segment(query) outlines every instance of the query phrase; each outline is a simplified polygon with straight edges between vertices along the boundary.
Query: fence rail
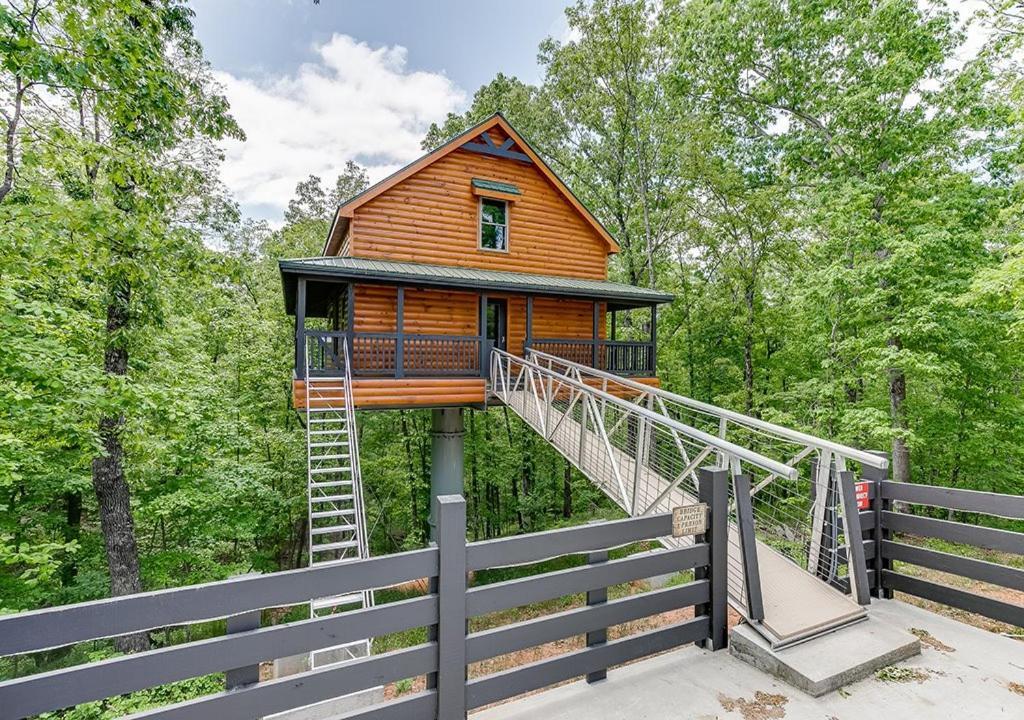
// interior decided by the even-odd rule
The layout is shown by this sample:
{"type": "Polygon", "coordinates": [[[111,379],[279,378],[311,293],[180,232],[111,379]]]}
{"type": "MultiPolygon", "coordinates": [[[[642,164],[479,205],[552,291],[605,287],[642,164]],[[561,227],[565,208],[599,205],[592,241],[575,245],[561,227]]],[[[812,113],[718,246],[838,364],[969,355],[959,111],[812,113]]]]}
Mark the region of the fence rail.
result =
{"type": "Polygon", "coordinates": [[[1024,532],[1003,529],[910,513],[909,505],[990,516],[1008,520],[1024,520],[1024,497],[1004,494],[890,481],[882,470],[874,474],[870,495],[871,509],[860,514],[864,523],[865,553],[874,568],[868,574],[875,595],[891,598],[897,591],[1015,625],[1024,627],[1024,606],[1005,601],[896,570],[894,562],[936,571],[1024,592],[1024,569],[913,544],[907,541],[910,537],[940,540],[982,549],[1024,556],[1024,532]]]}
{"type": "Polygon", "coordinates": [[[403,679],[427,675],[426,691],[363,709],[349,718],[449,718],[465,716],[466,710],[687,643],[702,641],[715,650],[725,646],[728,511],[723,473],[701,469],[702,499],[711,498],[707,532],[684,549],[644,553],[604,562],[609,548],[671,534],[671,513],[466,544],[465,502],[458,495],[437,498],[438,542],[434,547],[405,553],[54,608],[0,618],[0,655],[25,654],[80,642],[170,626],[228,618],[227,635],[0,682],[0,718],[20,718],[218,672],[226,672],[227,691],[139,713],[137,718],[252,718],[296,708],[403,679]],[[258,681],[259,663],[356,640],[419,628],[428,627],[428,642],[268,681],[258,681]],[[260,610],[306,602],[313,598],[380,588],[428,577],[432,591],[422,597],[260,629],[260,610]],[[467,681],[467,664],[584,633],[590,641],[585,649],[467,681]],[[589,605],[468,634],[467,618],[581,592],[588,593],[589,605]],[[468,572],[590,552],[588,564],[469,588],[468,572]],[[594,639],[610,626],[685,607],[695,607],[695,619],[609,642],[594,639]],[[609,601],[594,598],[610,585],[693,569],[693,582],[609,601]]]}

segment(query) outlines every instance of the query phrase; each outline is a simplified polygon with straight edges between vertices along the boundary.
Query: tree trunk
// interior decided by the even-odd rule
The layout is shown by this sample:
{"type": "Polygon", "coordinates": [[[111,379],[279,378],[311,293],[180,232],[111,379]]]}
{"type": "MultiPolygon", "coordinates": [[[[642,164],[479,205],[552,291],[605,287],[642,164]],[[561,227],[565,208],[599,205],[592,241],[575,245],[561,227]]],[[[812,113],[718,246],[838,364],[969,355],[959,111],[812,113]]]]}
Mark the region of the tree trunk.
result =
{"type": "Polygon", "coordinates": [[[475,411],[471,409],[469,413],[470,457],[471,481],[470,489],[471,505],[471,522],[474,541],[478,541],[480,537],[480,519],[479,496],[478,467],[477,457],[478,453],[478,444],[475,432],[475,411]]]}
{"type": "MultiPolygon", "coordinates": [[[[104,451],[92,461],[92,480],[98,503],[110,579],[110,589],[112,597],[142,592],[142,587],[129,488],[124,473],[121,434],[125,421],[124,414],[102,416],[99,425],[99,433],[104,451]]],[[[104,372],[109,376],[123,376],[127,374],[128,353],[120,336],[128,324],[131,289],[126,280],[118,282],[108,307],[106,331],[108,343],[104,358],[104,372]]],[[[115,647],[122,652],[135,652],[149,649],[150,641],[146,632],[115,638],[115,647]]]]}
{"type": "Polygon", "coordinates": [[[754,412],[754,376],[753,353],[753,340],[755,325],[754,287],[747,287],[744,292],[747,317],[744,330],[744,345],[743,350],[744,370],[745,414],[757,416],[754,412]]]}
{"type": "Polygon", "coordinates": [[[562,517],[566,519],[570,518],[572,514],[572,495],[571,488],[572,466],[568,460],[564,461],[564,470],[562,486],[562,517]]]}
{"type": "MultiPolygon", "coordinates": [[[[897,482],[910,482],[909,449],[906,444],[905,434],[907,429],[906,413],[904,404],[906,399],[906,379],[904,371],[899,368],[889,368],[888,373],[888,379],[892,428],[895,432],[892,442],[892,472],[893,480],[897,482]]],[[[899,339],[893,339],[888,343],[892,346],[899,347],[899,339]]]]}

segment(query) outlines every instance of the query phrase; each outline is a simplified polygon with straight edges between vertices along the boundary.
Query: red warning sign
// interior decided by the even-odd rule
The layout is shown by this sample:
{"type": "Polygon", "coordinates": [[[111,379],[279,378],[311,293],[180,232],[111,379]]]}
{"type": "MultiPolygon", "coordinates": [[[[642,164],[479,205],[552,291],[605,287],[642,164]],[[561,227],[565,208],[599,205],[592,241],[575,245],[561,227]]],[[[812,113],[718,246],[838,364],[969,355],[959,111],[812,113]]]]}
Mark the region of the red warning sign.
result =
{"type": "Polygon", "coordinates": [[[871,481],[860,481],[855,483],[855,493],[858,510],[863,510],[870,509],[870,491],[871,481]]]}

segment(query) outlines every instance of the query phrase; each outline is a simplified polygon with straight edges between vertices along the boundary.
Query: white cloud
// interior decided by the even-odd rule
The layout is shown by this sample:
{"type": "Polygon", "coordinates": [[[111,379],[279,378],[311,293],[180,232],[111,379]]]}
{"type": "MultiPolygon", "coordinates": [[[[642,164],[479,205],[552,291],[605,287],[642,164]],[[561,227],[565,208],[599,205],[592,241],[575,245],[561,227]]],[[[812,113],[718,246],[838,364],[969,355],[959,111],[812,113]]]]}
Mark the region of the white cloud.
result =
{"type": "Polygon", "coordinates": [[[287,204],[298,181],[314,173],[330,185],[347,160],[354,160],[367,167],[373,182],[421,155],[419,144],[429,124],[464,105],[466,94],[442,73],[407,70],[407,50],[400,46],[373,48],[346,35],[335,35],[327,43],[315,47],[318,61],[302,65],[294,75],[247,79],[219,71],[215,76],[222,83],[233,114],[247,134],[246,142],[231,141],[225,145],[226,158],[221,175],[244,209],[260,208],[274,220],[287,204]]]}

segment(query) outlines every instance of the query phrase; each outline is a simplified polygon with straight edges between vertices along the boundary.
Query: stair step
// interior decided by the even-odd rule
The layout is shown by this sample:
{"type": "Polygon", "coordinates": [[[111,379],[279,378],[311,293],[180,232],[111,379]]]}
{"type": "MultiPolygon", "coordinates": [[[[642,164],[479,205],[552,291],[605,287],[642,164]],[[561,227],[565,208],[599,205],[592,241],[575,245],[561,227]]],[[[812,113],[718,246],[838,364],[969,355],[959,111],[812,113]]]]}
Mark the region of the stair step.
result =
{"type": "Polygon", "coordinates": [[[334,502],[343,501],[349,501],[353,500],[354,496],[350,494],[343,495],[332,495],[315,497],[310,497],[310,501],[314,503],[334,502]]]}
{"type": "Polygon", "coordinates": [[[336,550],[353,548],[358,545],[357,541],[352,540],[350,541],[344,541],[322,544],[314,544],[311,548],[312,552],[323,552],[336,550]]]}
{"type": "Polygon", "coordinates": [[[351,594],[313,600],[311,604],[313,611],[359,603],[363,604],[363,597],[361,593],[353,593],[351,594]]]}
{"type": "MultiPolygon", "coordinates": [[[[347,435],[347,430],[343,429],[339,429],[335,430],[313,430],[309,431],[310,436],[311,435],[321,436],[326,435],[343,436],[347,435]]],[[[340,439],[330,442],[346,442],[340,439]]]]}
{"type": "Polygon", "coordinates": [[[342,423],[346,422],[345,418],[328,418],[326,419],[311,419],[308,423],[317,425],[321,424],[338,423],[342,423]]]}
{"type": "Polygon", "coordinates": [[[319,474],[328,474],[333,473],[346,472],[350,471],[350,467],[336,467],[334,468],[313,468],[310,470],[310,474],[318,475],[319,474]]]}
{"type": "Polygon", "coordinates": [[[320,527],[314,527],[311,532],[314,535],[319,535],[332,534],[346,532],[354,532],[356,529],[355,525],[348,524],[343,525],[320,527]]]}
{"type": "Polygon", "coordinates": [[[318,413],[329,412],[339,412],[343,411],[344,405],[340,407],[307,407],[307,412],[314,412],[318,413]]]}
{"type": "Polygon", "coordinates": [[[352,480],[339,480],[335,481],[327,481],[314,483],[310,483],[309,487],[313,489],[322,488],[343,486],[344,485],[352,485],[352,480]]]}
{"type": "Polygon", "coordinates": [[[354,507],[349,509],[337,510],[321,511],[311,512],[311,518],[315,520],[320,519],[354,516],[355,512],[354,507]]]}
{"type": "Polygon", "coordinates": [[[336,439],[338,440],[333,440],[318,442],[309,443],[308,447],[312,448],[327,447],[332,447],[347,446],[347,440],[343,439],[336,439]]]}
{"type": "Polygon", "coordinates": [[[310,460],[332,460],[345,459],[349,458],[349,453],[344,453],[342,454],[318,455],[310,455],[310,460]]]}

